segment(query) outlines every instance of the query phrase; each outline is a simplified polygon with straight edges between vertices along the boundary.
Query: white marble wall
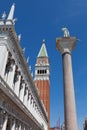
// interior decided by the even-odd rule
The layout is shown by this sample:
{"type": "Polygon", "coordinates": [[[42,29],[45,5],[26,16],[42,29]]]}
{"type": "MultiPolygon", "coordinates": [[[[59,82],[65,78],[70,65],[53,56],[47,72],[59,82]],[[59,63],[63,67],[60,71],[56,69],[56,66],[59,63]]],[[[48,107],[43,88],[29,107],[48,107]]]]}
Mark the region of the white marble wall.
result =
{"type": "MultiPolygon", "coordinates": [[[[32,85],[32,84],[27,81],[25,77],[25,74],[23,74],[23,70],[22,70],[19,65],[18,67],[18,62],[19,62],[15,56],[14,58],[14,56],[11,52],[10,47],[7,46],[8,42],[4,44],[4,43],[1,42],[3,40],[0,40],[0,73],[1,76],[5,81],[8,85],[14,92],[19,99],[25,106],[30,112],[35,119],[42,125],[42,124],[44,125],[44,129],[47,130],[47,123],[45,119],[38,103],[36,100],[35,96],[31,89],[32,85]]],[[[5,130],[6,124],[8,122],[4,122],[3,129],[1,130],[5,130]]],[[[12,126],[11,130],[14,130],[14,126],[16,125],[12,125],[12,126]]],[[[7,117],[6,120],[4,121],[7,121],[7,117]]]]}

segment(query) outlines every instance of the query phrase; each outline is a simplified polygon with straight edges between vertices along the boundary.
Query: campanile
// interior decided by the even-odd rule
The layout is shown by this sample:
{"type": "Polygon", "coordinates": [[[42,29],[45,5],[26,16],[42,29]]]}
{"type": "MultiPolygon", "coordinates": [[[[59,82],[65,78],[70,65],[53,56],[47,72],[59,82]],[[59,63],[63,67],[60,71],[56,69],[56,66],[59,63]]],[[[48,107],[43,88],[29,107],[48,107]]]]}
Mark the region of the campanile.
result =
{"type": "Polygon", "coordinates": [[[38,54],[37,59],[35,66],[35,76],[34,80],[35,82],[35,86],[36,86],[38,90],[39,96],[44,105],[48,115],[48,130],[50,129],[50,71],[49,60],[46,48],[45,41],[44,39],[40,50],[38,54]]]}

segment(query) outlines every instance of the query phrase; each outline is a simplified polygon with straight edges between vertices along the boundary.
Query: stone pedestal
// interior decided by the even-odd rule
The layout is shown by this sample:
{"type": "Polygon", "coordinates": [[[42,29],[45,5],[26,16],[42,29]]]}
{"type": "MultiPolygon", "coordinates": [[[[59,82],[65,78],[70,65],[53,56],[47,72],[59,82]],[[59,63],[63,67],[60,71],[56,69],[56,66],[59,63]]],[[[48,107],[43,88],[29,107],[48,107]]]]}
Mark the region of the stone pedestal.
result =
{"type": "Polygon", "coordinates": [[[64,38],[64,37],[62,38],[57,38],[56,41],[56,46],[58,50],[62,53],[63,67],[63,73],[64,89],[64,106],[65,122],[65,130],[77,130],[77,125],[76,110],[75,102],[74,89],[73,77],[72,70],[71,54],[71,52],[74,48],[75,47],[76,39],[75,37],[68,37],[64,38]]]}

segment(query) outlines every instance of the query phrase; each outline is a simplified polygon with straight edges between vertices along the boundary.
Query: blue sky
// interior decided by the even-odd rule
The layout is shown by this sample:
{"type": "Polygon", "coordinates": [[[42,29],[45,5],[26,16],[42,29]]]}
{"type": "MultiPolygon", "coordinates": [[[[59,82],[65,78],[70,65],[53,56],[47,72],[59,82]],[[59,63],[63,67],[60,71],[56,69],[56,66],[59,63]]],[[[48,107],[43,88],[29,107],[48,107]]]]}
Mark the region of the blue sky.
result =
{"type": "Polygon", "coordinates": [[[76,36],[78,40],[79,38],[81,42],[77,42],[76,48],[74,50],[72,54],[72,57],[73,71],[75,88],[76,102],[77,113],[79,130],[82,130],[83,123],[84,119],[87,115],[87,0],[35,0],[1,0],[0,7],[0,16],[5,10],[7,14],[7,16],[9,11],[12,4],[12,3],[16,3],[15,16],[13,16],[18,18],[18,20],[15,25],[15,27],[17,34],[22,34],[21,44],[22,48],[26,47],[26,50],[25,57],[30,57],[29,65],[31,65],[33,73],[34,71],[34,66],[36,62],[36,58],[42,44],[42,40],[45,39],[46,41],[46,45],[47,49],[50,60],[51,80],[50,78],[51,86],[51,126],[55,126],[57,123],[59,116],[61,124],[64,120],[63,99],[63,90],[62,59],[61,55],[56,49],[56,45],[55,40],[56,42],[56,37],[59,37],[63,35],[61,28],[65,26],[69,29],[71,37],[72,36],[76,36]]]}

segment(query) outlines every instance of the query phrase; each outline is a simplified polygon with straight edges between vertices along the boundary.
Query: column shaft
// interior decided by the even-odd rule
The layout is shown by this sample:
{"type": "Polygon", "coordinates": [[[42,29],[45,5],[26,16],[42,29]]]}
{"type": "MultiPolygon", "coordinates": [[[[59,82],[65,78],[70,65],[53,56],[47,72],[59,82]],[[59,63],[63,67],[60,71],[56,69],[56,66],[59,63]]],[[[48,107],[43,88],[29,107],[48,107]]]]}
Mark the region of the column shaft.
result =
{"type": "Polygon", "coordinates": [[[72,68],[71,55],[69,53],[65,53],[62,55],[63,63],[63,74],[64,78],[63,76],[64,80],[64,101],[65,115],[65,130],[77,130],[77,125],[76,112],[75,103],[74,88],[73,79],[72,68]]]}
{"type": "Polygon", "coordinates": [[[3,78],[4,77],[5,69],[7,61],[8,54],[7,47],[6,46],[1,44],[0,47],[0,74],[3,78]]]}
{"type": "Polygon", "coordinates": [[[12,88],[14,78],[15,70],[16,66],[14,64],[12,70],[13,71],[9,71],[7,81],[8,84],[13,90],[13,86],[12,88]]]}
{"type": "Polygon", "coordinates": [[[19,90],[21,78],[21,75],[19,75],[18,81],[16,81],[14,88],[14,90],[17,96],[19,95],[19,90]]]}
{"type": "Polygon", "coordinates": [[[8,114],[4,115],[3,123],[2,130],[6,130],[8,118],[8,115],[6,115],[8,114]]]}
{"type": "Polygon", "coordinates": [[[25,87],[25,83],[24,83],[20,86],[21,88],[20,87],[20,92],[19,96],[21,101],[23,102],[24,95],[25,87]]]}
{"type": "Polygon", "coordinates": [[[12,119],[11,126],[11,130],[15,130],[15,122],[16,124],[15,119],[12,119]]]}
{"type": "Polygon", "coordinates": [[[3,110],[0,110],[0,130],[2,129],[3,123],[3,110]]]}
{"type": "Polygon", "coordinates": [[[21,128],[21,124],[19,124],[19,130],[23,129],[21,128]]]}
{"type": "Polygon", "coordinates": [[[28,105],[27,106],[29,111],[31,111],[31,96],[32,98],[31,93],[28,98],[28,105]]]}
{"type": "Polygon", "coordinates": [[[28,90],[29,89],[25,88],[25,92],[24,99],[24,105],[27,106],[28,98],[28,90]]]}

